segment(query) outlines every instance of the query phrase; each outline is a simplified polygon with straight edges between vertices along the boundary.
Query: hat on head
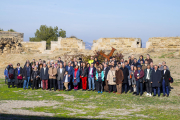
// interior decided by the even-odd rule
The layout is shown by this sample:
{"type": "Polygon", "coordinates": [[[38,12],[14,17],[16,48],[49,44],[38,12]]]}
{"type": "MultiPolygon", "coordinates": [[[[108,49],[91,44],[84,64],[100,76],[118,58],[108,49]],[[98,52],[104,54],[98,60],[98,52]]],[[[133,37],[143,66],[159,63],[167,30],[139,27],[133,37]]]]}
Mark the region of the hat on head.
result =
{"type": "Polygon", "coordinates": [[[139,67],[141,68],[141,65],[136,66],[139,67]]]}

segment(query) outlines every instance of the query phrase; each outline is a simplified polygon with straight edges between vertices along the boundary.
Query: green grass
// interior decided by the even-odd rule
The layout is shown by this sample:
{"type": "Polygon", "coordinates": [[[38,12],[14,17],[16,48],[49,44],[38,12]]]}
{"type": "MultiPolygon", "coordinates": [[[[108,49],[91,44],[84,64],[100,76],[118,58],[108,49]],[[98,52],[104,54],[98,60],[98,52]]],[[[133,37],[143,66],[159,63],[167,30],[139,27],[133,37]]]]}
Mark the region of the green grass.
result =
{"type": "MultiPolygon", "coordinates": [[[[47,106],[25,108],[25,107],[19,109],[29,110],[35,112],[39,112],[54,113],[54,118],[87,118],[89,117],[103,119],[176,119],[180,119],[180,109],[177,108],[180,106],[180,96],[170,94],[170,98],[164,97],[158,97],[134,96],[130,93],[126,94],[118,95],[112,93],[108,93],[104,92],[103,94],[98,94],[97,92],[89,91],[80,91],[82,90],[74,91],[68,91],[70,92],[63,91],[59,92],[59,91],[53,92],[55,91],[44,91],[40,89],[38,90],[24,90],[21,88],[9,88],[4,84],[4,80],[0,80],[0,100],[17,100],[40,101],[44,100],[51,101],[56,101],[60,103],[54,106],[47,107],[47,106]],[[62,96],[58,96],[56,95],[61,94],[68,95],[74,97],[74,100],[68,101],[66,97],[62,96]],[[90,106],[94,106],[91,109],[90,106]],[[169,107],[169,109],[165,109],[169,107]]],[[[178,86],[180,85],[177,81],[173,86],[178,86]]]]}

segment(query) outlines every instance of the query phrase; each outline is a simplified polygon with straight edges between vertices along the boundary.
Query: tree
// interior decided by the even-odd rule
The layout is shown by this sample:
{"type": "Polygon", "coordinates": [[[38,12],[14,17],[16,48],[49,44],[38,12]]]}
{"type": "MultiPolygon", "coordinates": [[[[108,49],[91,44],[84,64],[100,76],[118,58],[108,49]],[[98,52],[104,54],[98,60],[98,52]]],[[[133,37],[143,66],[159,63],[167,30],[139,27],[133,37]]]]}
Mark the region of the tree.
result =
{"type": "Polygon", "coordinates": [[[4,31],[4,30],[0,28],[0,31],[4,31]]]}
{"type": "Polygon", "coordinates": [[[11,29],[7,30],[11,32],[17,32],[15,30],[11,29]]]}
{"type": "Polygon", "coordinates": [[[49,26],[51,27],[49,27],[45,25],[41,25],[38,31],[38,28],[35,33],[35,37],[30,37],[30,41],[38,42],[41,41],[46,41],[46,46],[48,50],[50,47],[51,40],[52,41],[57,41],[58,39],[58,37],[66,37],[66,31],[65,31],[61,29],[59,30],[61,31],[58,31],[58,27],[57,26],[53,28],[54,27],[49,26]]]}
{"type": "Polygon", "coordinates": [[[77,38],[77,37],[73,35],[68,38],[77,38]]]}

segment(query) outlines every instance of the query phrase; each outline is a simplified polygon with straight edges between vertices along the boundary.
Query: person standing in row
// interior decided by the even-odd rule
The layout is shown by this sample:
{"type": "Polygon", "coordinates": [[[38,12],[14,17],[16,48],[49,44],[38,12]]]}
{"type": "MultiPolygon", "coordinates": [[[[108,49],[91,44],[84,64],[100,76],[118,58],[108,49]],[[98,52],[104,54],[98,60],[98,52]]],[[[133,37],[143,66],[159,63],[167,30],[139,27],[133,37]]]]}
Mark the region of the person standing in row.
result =
{"type": "Polygon", "coordinates": [[[116,80],[115,71],[113,66],[111,66],[111,68],[108,73],[107,75],[107,79],[109,87],[109,93],[111,93],[113,91],[114,94],[116,91],[116,80]]]}
{"type": "Polygon", "coordinates": [[[95,79],[96,72],[96,68],[95,68],[93,63],[91,63],[90,67],[88,69],[88,78],[89,90],[87,91],[90,91],[91,89],[91,82],[92,84],[92,89],[94,91],[95,84],[93,83],[95,83],[94,79],[95,79]]]}
{"type": "Polygon", "coordinates": [[[152,84],[152,87],[154,91],[154,95],[152,96],[156,96],[156,92],[158,89],[158,97],[160,97],[160,89],[161,83],[160,85],[161,77],[161,71],[156,68],[158,68],[156,64],[154,67],[154,70],[152,71],[151,78],[150,79],[152,80],[150,80],[152,84]]]}
{"type": "Polygon", "coordinates": [[[35,86],[35,89],[39,88],[38,87],[38,83],[39,79],[40,75],[39,77],[40,74],[37,68],[37,66],[35,66],[31,76],[32,81],[33,79],[32,90],[33,90],[35,86]]]}
{"type": "Polygon", "coordinates": [[[144,71],[142,70],[140,64],[139,66],[138,64],[137,69],[134,74],[135,74],[136,82],[136,86],[137,94],[135,95],[139,95],[139,92],[141,97],[143,93],[143,83],[144,71]]]}
{"type": "Polygon", "coordinates": [[[88,69],[87,71],[86,63],[84,61],[83,64],[81,68],[80,73],[81,74],[80,77],[82,81],[82,89],[84,92],[87,88],[87,73],[88,69]]]}
{"type": "Polygon", "coordinates": [[[52,65],[49,69],[48,71],[50,83],[50,92],[52,88],[52,85],[54,87],[54,91],[56,91],[56,78],[57,72],[57,68],[54,67],[54,63],[52,63],[52,65]]]}
{"type": "Polygon", "coordinates": [[[150,69],[150,65],[148,64],[146,69],[144,71],[144,81],[146,86],[147,96],[153,96],[151,95],[152,93],[152,84],[150,80],[151,80],[152,71],[154,70],[150,69]]]}
{"type": "Polygon", "coordinates": [[[124,63],[122,63],[122,65],[121,69],[123,72],[124,80],[123,80],[125,95],[127,93],[128,89],[128,81],[129,71],[127,67],[126,68],[124,63]]]}
{"type": "Polygon", "coordinates": [[[116,78],[116,82],[117,94],[121,94],[122,92],[122,85],[124,77],[123,72],[120,68],[119,70],[118,64],[116,67],[116,73],[115,74],[116,78]]]}
{"type": "Polygon", "coordinates": [[[167,66],[165,65],[163,66],[164,68],[163,72],[162,70],[161,73],[162,77],[160,83],[162,83],[163,95],[164,98],[166,92],[168,98],[169,96],[169,82],[170,76],[170,72],[171,71],[167,70],[167,66]]]}
{"type": "Polygon", "coordinates": [[[7,66],[8,74],[8,88],[10,88],[10,84],[12,83],[12,87],[14,88],[14,86],[15,78],[14,80],[15,74],[14,69],[12,64],[10,64],[7,66]]]}
{"type": "Polygon", "coordinates": [[[65,68],[63,68],[63,64],[61,63],[60,62],[60,66],[57,71],[57,79],[58,87],[58,91],[61,91],[59,90],[63,91],[63,81],[65,72],[65,68]]]}
{"type": "Polygon", "coordinates": [[[103,70],[104,74],[104,91],[108,92],[109,90],[108,82],[107,79],[107,75],[110,69],[110,67],[108,67],[108,63],[105,63],[104,66],[104,72],[103,70]]]}
{"type": "Polygon", "coordinates": [[[23,70],[21,66],[20,68],[20,63],[17,63],[17,68],[15,70],[15,83],[17,87],[18,89],[18,87],[22,87],[23,83],[23,79],[22,74],[23,76],[23,70]]]}
{"type": "Polygon", "coordinates": [[[79,67],[80,66],[76,65],[73,72],[73,78],[72,82],[73,82],[75,92],[77,89],[78,91],[78,86],[80,85],[78,85],[80,81],[80,72],[79,67]]]}
{"type": "Polygon", "coordinates": [[[103,91],[103,86],[104,76],[104,72],[100,69],[102,68],[98,67],[96,73],[96,79],[97,83],[96,81],[98,88],[97,86],[98,90],[98,93],[101,93],[102,95],[103,91]]]}
{"type": "Polygon", "coordinates": [[[44,89],[48,90],[48,78],[49,80],[48,68],[46,67],[46,63],[43,63],[43,68],[41,68],[40,75],[41,81],[42,79],[43,90],[46,90],[44,89]]]}
{"type": "Polygon", "coordinates": [[[66,66],[65,71],[68,71],[68,76],[70,80],[69,81],[68,85],[68,89],[71,90],[72,81],[73,77],[73,67],[71,65],[71,61],[70,63],[69,61],[68,66],[66,66]]]}
{"type": "Polygon", "coordinates": [[[28,62],[27,62],[25,67],[23,69],[23,77],[24,81],[23,88],[24,90],[26,86],[27,89],[29,89],[28,86],[29,86],[29,82],[31,79],[31,74],[32,70],[31,67],[30,67],[28,62]]]}

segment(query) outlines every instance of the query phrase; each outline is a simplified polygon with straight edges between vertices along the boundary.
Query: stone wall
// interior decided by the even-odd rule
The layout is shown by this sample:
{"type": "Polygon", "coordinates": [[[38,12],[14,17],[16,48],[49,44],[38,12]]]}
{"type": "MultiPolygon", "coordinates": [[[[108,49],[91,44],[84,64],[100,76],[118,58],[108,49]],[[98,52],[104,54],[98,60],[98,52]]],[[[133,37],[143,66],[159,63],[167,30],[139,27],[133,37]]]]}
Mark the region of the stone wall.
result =
{"type": "Polygon", "coordinates": [[[146,43],[146,48],[149,49],[155,49],[153,48],[160,49],[180,49],[180,37],[152,37],[154,38],[149,38],[149,39],[146,43]]]}
{"type": "Polygon", "coordinates": [[[95,40],[93,41],[93,45],[91,49],[94,50],[111,50],[111,47],[113,47],[118,50],[118,49],[129,48],[141,48],[141,39],[139,38],[101,38],[97,40],[95,40]]]}
{"type": "Polygon", "coordinates": [[[39,52],[43,53],[46,49],[46,41],[43,41],[39,42],[21,42],[22,45],[25,50],[25,51],[32,52],[39,52]]]}
{"type": "Polygon", "coordinates": [[[23,40],[24,33],[13,32],[5,31],[0,31],[0,54],[5,53],[3,54],[14,53],[19,53],[23,51],[23,49],[21,43],[23,40]]]}
{"type": "Polygon", "coordinates": [[[85,42],[84,44],[83,40],[75,38],[64,38],[58,37],[58,41],[51,41],[51,51],[58,50],[68,50],[66,51],[75,50],[76,51],[85,49],[85,42]]]}

